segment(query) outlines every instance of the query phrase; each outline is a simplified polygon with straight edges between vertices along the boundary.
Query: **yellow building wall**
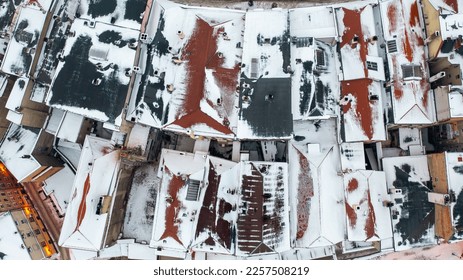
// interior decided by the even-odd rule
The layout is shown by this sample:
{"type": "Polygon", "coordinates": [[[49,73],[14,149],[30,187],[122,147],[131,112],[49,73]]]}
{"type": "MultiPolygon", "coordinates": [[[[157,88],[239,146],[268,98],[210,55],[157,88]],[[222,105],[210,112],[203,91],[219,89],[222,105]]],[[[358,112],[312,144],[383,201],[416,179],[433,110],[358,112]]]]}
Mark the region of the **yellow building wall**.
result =
{"type": "MultiPolygon", "coordinates": [[[[439,11],[435,9],[433,5],[427,0],[422,0],[423,14],[426,27],[426,33],[428,37],[436,32],[441,30],[439,18],[439,11]]],[[[437,36],[428,43],[429,53],[429,58],[434,59],[438,55],[441,45],[443,41],[441,35],[437,36]]]]}

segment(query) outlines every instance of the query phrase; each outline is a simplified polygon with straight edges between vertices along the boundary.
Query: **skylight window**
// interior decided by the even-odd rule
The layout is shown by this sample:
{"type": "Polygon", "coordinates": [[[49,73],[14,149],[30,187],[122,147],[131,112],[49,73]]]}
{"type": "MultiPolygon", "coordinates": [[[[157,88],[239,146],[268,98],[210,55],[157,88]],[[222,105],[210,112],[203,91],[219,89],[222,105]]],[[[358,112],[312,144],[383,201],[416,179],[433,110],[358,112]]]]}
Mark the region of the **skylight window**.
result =
{"type": "Polygon", "coordinates": [[[370,61],[366,61],[367,69],[369,70],[378,71],[378,64],[375,62],[370,61]]]}
{"type": "Polygon", "coordinates": [[[421,70],[421,66],[419,65],[410,64],[408,65],[402,65],[402,75],[404,79],[421,79],[423,76],[423,74],[421,70]]]}
{"type": "Polygon", "coordinates": [[[317,49],[316,52],[316,64],[317,68],[325,68],[327,66],[326,63],[325,54],[323,50],[317,49]]]}

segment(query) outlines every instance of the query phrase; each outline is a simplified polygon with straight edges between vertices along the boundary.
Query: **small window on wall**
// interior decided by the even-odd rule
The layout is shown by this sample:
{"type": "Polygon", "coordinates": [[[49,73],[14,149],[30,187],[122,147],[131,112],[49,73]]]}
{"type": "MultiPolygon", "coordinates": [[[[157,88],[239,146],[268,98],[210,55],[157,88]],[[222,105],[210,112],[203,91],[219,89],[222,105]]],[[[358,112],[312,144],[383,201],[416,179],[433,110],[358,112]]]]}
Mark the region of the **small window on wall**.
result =
{"type": "Polygon", "coordinates": [[[402,75],[404,79],[421,79],[423,76],[422,70],[420,65],[408,64],[410,65],[402,65],[402,75]]]}

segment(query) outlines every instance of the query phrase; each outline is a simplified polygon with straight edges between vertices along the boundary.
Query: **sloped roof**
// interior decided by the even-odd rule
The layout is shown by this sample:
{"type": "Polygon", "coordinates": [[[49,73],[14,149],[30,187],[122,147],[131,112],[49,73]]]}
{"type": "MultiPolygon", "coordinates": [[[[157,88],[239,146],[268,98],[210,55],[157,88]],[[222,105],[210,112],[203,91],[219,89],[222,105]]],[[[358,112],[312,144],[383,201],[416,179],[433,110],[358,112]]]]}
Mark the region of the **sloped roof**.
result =
{"type": "Polygon", "coordinates": [[[348,142],[365,141],[382,141],[386,139],[386,130],[384,122],[383,112],[382,97],[381,93],[383,89],[381,83],[368,79],[356,79],[358,80],[344,81],[341,82],[341,97],[342,119],[341,124],[343,127],[343,139],[348,142]]]}
{"type": "Polygon", "coordinates": [[[389,238],[392,238],[392,234],[391,217],[389,209],[384,203],[390,202],[390,197],[388,194],[386,184],[386,177],[384,172],[367,170],[358,170],[358,171],[346,174],[344,177],[344,183],[346,196],[346,200],[345,204],[347,217],[347,237],[349,241],[377,241],[389,238]]]}
{"type": "Polygon", "coordinates": [[[418,5],[417,0],[404,0],[402,1],[385,1],[380,3],[384,34],[388,47],[388,61],[391,74],[391,80],[392,104],[394,115],[394,123],[399,124],[429,124],[435,122],[434,96],[431,90],[428,82],[429,74],[426,62],[426,58],[424,42],[425,36],[419,16],[418,5]],[[407,77],[403,66],[414,67],[414,77],[407,77]]]}
{"type": "Polygon", "coordinates": [[[236,255],[249,255],[266,253],[281,252],[290,249],[289,223],[288,200],[288,171],[286,163],[266,162],[241,162],[241,173],[240,177],[241,181],[240,194],[238,209],[238,217],[236,223],[236,255]]]}
{"type": "Polygon", "coordinates": [[[154,14],[150,18],[147,30],[148,38],[146,44],[142,45],[141,65],[143,74],[136,78],[133,94],[129,108],[129,117],[144,124],[190,134],[213,136],[220,136],[230,138],[236,134],[237,108],[235,108],[236,95],[236,88],[239,82],[240,63],[242,38],[241,33],[244,26],[243,12],[189,8],[164,2],[155,2],[154,14]],[[179,17],[183,17],[183,21],[178,21],[179,17]]]}
{"type": "Polygon", "coordinates": [[[98,251],[103,247],[103,243],[106,233],[107,220],[112,210],[112,205],[109,211],[110,212],[98,215],[96,212],[100,197],[104,195],[113,196],[115,191],[119,168],[119,157],[120,151],[114,149],[109,140],[88,136],[85,140],[81,155],[70,198],[58,244],[63,247],[92,251],[98,251]]]}
{"type": "Polygon", "coordinates": [[[167,250],[165,254],[170,252],[203,251],[231,255],[248,256],[257,254],[283,251],[289,249],[289,221],[287,184],[287,164],[270,162],[233,162],[199,153],[193,154],[163,149],[161,160],[162,165],[158,174],[163,176],[156,206],[155,220],[160,221],[154,225],[150,246],[158,248],[162,251],[167,250]]]}

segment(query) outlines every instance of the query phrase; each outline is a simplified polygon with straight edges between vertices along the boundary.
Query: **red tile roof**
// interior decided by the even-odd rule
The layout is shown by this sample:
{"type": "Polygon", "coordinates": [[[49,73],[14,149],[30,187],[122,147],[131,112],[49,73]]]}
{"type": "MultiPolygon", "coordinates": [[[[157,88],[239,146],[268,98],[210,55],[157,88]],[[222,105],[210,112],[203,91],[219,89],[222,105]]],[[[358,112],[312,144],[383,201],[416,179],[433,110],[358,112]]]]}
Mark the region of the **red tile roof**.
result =
{"type": "Polygon", "coordinates": [[[224,33],[225,29],[218,24],[212,26],[204,20],[198,17],[196,21],[196,25],[191,37],[183,49],[181,60],[185,61],[187,70],[186,87],[181,107],[176,113],[175,120],[172,124],[178,125],[184,128],[188,128],[197,124],[205,124],[211,128],[224,134],[233,134],[227,115],[233,110],[235,93],[239,78],[239,73],[240,69],[238,63],[231,69],[223,67],[225,54],[218,53],[217,41],[220,35],[224,33]],[[222,98],[225,101],[219,103],[215,100],[210,100],[207,98],[205,85],[206,81],[206,70],[211,70],[216,84],[221,88],[222,98]],[[200,105],[202,101],[206,101],[223,119],[223,121],[216,120],[203,111],[200,105]]]}
{"type": "Polygon", "coordinates": [[[168,186],[167,193],[170,197],[169,196],[170,201],[165,211],[165,230],[160,238],[161,240],[170,237],[177,241],[179,244],[184,245],[178,236],[178,224],[177,220],[178,216],[178,210],[181,206],[181,202],[178,197],[178,193],[181,188],[185,185],[185,181],[183,180],[181,176],[175,176],[165,165],[164,171],[166,175],[172,177],[170,181],[168,186]]]}

